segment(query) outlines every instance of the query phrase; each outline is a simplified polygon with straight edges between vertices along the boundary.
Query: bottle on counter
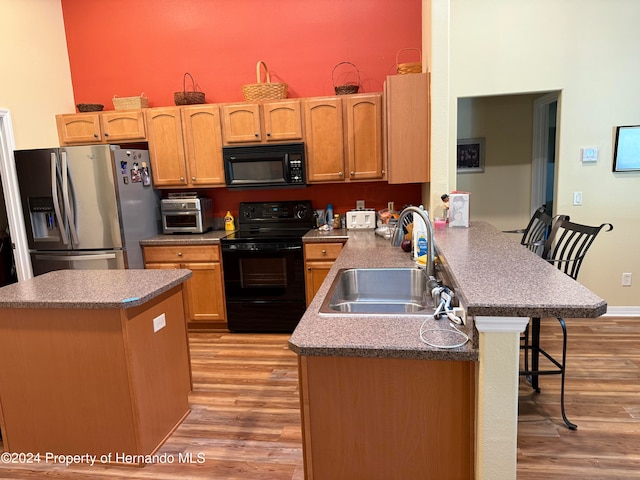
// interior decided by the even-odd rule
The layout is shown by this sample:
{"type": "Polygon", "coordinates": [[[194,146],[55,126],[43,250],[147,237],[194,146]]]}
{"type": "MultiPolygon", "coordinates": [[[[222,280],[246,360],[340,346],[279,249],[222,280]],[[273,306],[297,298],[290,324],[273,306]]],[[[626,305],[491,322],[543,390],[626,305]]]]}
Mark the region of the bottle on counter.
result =
{"type": "MultiPolygon", "coordinates": [[[[423,219],[417,214],[413,213],[413,226],[412,237],[413,255],[415,261],[420,257],[427,254],[428,246],[427,228],[423,219]]],[[[424,210],[424,206],[420,205],[419,209],[424,210]]]]}
{"type": "Polygon", "coordinates": [[[326,223],[329,227],[330,229],[333,228],[333,223],[334,217],[333,208],[332,204],[328,203],[326,210],[326,223]]]}
{"type": "Polygon", "coordinates": [[[234,231],[235,229],[234,218],[230,212],[228,210],[224,218],[225,230],[226,231],[234,231]]]}

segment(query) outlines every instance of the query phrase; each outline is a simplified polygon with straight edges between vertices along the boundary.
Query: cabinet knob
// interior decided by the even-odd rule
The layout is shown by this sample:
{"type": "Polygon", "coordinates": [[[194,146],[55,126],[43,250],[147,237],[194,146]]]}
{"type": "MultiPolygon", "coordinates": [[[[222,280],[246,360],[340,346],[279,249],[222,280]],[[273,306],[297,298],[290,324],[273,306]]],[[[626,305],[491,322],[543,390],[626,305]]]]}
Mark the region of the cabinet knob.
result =
{"type": "Polygon", "coordinates": [[[182,252],[178,252],[177,254],[180,258],[182,256],[182,252]]]}
{"type": "Polygon", "coordinates": [[[97,138],[95,139],[99,138],[98,134],[94,134],[94,136],[93,134],[94,138],[97,138]]]}
{"type": "Polygon", "coordinates": [[[108,137],[110,135],[108,134],[110,133],[106,132],[104,133],[105,137],[108,137]]]}
{"type": "Polygon", "coordinates": [[[269,137],[271,136],[271,133],[269,132],[268,131],[266,135],[269,137]]]}
{"type": "Polygon", "coordinates": [[[255,133],[254,135],[257,139],[259,137],[259,133],[255,133]]]}
{"type": "Polygon", "coordinates": [[[184,182],[184,177],[181,176],[180,179],[181,182],[184,182]]]}
{"type": "Polygon", "coordinates": [[[341,171],[337,173],[339,174],[338,175],[341,177],[343,177],[343,172],[341,171]]]}
{"type": "Polygon", "coordinates": [[[195,182],[196,181],[196,177],[194,175],[191,180],[193,181],[191,182],[195,182]]]}
{"type": "Polygon", "coordinates": [[[312,270],[312,267],[307,267],[307,270],[310,271],[312,270]]]}
{"type": "Polygon", "coordinates": [[[381,171],[382,175],[386,175],[386,171],[384,170],[381,171]]]}
{"type": "Polygon", "coordinates": [[[328,254],[327,253],[326,249],[324,249],[320,252],[324,255],[328,254]]]}
{"type": "Polygon", "coordinates": [[[355,174],[354,170],[353,172],[352,170],[350,173],[351,176],[354,176],[355,174]]]}

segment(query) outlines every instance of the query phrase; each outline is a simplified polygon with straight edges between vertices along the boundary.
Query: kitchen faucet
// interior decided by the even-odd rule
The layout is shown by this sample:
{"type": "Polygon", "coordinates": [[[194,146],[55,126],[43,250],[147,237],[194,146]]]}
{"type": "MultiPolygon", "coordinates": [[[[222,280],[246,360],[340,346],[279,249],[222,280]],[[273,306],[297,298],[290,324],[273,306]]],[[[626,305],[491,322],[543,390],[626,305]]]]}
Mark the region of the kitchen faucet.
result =
{"type": "Polygon", "coordinates": [[[464,324],[463,320],[454,314],[450,304],[452,299],[453,293],[449,288],[439,284],[435,277],[435,253],[433,229],[433,225],[429,217],[428,212],[421,208],[410,206],[402,210],[398,219],[396,229],[391,239],[391,245],[400,247],[403,235],[403,222],[409,213],[418,214],[423,219],[427,229],[428,240],[426,266],[426,274],[428,279],[427,290],[431,292],[431,295],[436,305],[439,304],[434,315],[437,320],[442,315],[446,315],[453,321],[458,324],[464,324]]]}
{"type": "Polygon", "coordinates": [[[427,228],[428,242],[428,247],[426,266],[426,272],[428,277],[430,278],[435,276],[435,252],[434,243],[433,226],[428,214],[424,209],[413,206],[408,206],[403,209],[397,221],[397,226],[391,240],[391,245],[400,247],[403,235],[403,223],[406,217],[411,213],[420,215],[424,222],[427,228]]]}

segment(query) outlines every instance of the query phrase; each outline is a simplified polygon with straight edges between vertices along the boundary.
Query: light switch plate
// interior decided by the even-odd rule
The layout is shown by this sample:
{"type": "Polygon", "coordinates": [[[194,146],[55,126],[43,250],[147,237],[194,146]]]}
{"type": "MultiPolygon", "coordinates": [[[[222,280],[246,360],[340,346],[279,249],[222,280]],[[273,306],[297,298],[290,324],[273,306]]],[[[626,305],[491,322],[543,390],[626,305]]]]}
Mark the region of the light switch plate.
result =
{"type": "Polygon", "coordinates": [[[578,191],[576,192],[574,192],[573,200],[573,204],[574,206],[578,206],[582,205],[583,198],[582,197],[582,192],[578,191]]]}

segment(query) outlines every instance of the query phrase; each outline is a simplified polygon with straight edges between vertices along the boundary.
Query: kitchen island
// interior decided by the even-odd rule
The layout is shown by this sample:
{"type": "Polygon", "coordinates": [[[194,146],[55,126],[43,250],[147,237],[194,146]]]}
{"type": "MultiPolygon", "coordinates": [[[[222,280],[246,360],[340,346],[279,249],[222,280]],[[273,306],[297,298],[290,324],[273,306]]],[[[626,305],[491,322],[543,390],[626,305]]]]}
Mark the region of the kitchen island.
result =
{"type": "Polygon", "coordinates": [[[343,268],[399,267],[415,265],[408,254],[369,231],[311,232],[302,241],[330,241],[335,236],[348,241],[290,340],[290,348],[299,355],[301,397],[306,478],[356,478],[349,465],[368,478],[387,478],[384,473],[401,478],[465,478],[516,479],[517,401],[519,334],[526,326],[530,317],[596,318],[606,312],[606,302],[487,223],[475,222],[468,228],[449,228],[435,231],[436,248],[443,274],[466,310],[468,334],[472,340],[463,347],[444,350],[428,346],[420,341],[419,330],[422,319],[404,315],[321,314],[320,307],[338,271],[343,268]],[[415,441],[404,442],[407,435],[415,441]]]}
{"type": "Polygon", "coordinates": [[[183,307],[183,282],[191,276],[190,270],[65,270],[47,273],[0,289],[0,421],[5,451],[29,454],[94,455],[104,463],[117,461],[116,454],[131,455],[131,463],[140,463],[140,456],[153,454],[189,412],[188,394],[191,390],[191,373],[183,307]]]}

